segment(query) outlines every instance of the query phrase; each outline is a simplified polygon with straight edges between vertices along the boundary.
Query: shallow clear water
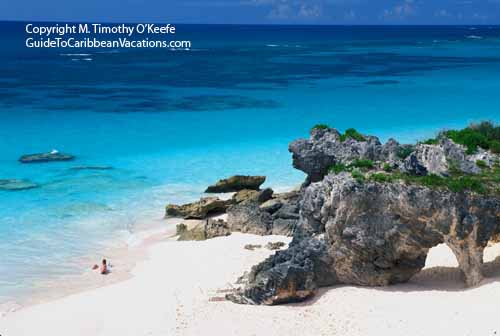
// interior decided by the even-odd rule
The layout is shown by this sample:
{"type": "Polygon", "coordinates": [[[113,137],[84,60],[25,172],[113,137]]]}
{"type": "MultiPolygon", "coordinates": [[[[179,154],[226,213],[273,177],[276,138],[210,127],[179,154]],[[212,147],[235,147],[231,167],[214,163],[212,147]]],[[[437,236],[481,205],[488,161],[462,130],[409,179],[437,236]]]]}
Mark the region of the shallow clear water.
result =
{"type": "Polygon", "coordinates": [[[116,241],[126,242],[132,233],[162,224],[163,206],[169,202],[182,202],[196,199],[208,184],[231,174],[262,174],[269,177],[265,185],[282,188],[295,186],[303,180],[303,175],[292,168],[286,144],[298,137],[306,137],[310,126],[324,122],[341,130],[351,127],[387,140],[390,136],[405,142],[426,138],[442,128],[459,127],[481,119],[499,120],[500,27],[367,27],[209,26],[178,26],[178,39],[192,39],[193,49],[188,51],[134,50],[84,50],[69,52],[85,56],[68,56],[68,50],[29,50],[24,48],[23,24],[19,23],[0,23],[0,33],[5,47],[0,56],[0,178],[28,179],[39,184],[39,188],[14,192],[0,191],[0,302],[24,297],[42,280],[80,271],[79,256],[100,250],[116,241]],[[22,165],[16,161],[21,154],[49,151],[53,148],[76,155],[74,162],[22,165]],[[110,166],[105,170],[74,170],[78,166],[110,166]]]}

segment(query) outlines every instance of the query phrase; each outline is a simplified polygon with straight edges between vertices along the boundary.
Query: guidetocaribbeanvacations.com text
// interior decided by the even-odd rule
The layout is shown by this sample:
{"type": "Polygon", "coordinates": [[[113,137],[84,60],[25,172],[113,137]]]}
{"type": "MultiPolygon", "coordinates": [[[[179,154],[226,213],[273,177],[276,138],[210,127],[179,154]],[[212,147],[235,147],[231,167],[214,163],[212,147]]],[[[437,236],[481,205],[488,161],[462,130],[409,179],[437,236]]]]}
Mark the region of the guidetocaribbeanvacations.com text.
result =
{"type": "Polygon", "coordinates": [[[25,31],[28,36],[25,42],[26,48],[159,48],[182,49],[190,49],[192,44],[191,41],[166,41],[162,39],[166,36],[176,34],[176,27],[170,24],[161,25],[153,24],[115,24],[107,25],[96,23],[64,24],[48,24],[50,25],[28,23],[25,27],[25,31]]]}

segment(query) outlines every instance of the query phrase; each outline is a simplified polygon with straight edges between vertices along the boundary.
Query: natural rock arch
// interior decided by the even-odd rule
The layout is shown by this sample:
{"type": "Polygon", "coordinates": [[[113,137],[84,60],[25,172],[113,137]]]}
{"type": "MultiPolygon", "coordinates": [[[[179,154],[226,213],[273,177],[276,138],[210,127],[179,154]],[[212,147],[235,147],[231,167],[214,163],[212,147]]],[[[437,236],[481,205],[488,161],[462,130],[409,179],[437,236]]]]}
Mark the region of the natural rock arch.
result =
{"type": "MultiPolygon", "coordinates": [[[[467,286],[475,286],[482,281],[483,252],[489,241],[500,235],[500,201],[497,182],[489,176],[490,180],[486,185],[470,176],[480,172],[476,156],[467,154],[465,148],[446,138],[434,140],[435,144],[400,145],[393,140],[384,145],[375,137],[362,135],[356,132],[355,136],[342,136],[334,129],[321,127],[312,130],[310,138],[293,141],[289,148],[293,155],[294,167],[304,171],[308,177],[301,191],[300,216],[294,232],[294,238],[288,250],[279,252],[253,268],[242,291],[228,297],[236,302],[272,304],[301,300],[312,295],[317,287],[341,283],[368,286],[383,286],[407,281],[424,267],[429,250],[444,242],[455,255],[467,286]],[[449,179],[458,169],[460,178],[449,179]],[[363,173],[357,168],[366,168],[363,173]]],[[[493,169],[494,162],[498,162],[498,155],[484,152],[483,166],[493,169]]]]}

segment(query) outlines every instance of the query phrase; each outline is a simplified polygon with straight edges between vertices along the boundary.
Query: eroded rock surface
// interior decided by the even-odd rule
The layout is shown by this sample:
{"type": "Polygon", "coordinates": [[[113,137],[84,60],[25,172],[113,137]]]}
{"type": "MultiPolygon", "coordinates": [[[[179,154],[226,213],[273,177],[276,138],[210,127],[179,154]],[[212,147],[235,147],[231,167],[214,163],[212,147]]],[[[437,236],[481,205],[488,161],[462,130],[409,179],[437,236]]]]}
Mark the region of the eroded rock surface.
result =
{"type": "MultiPolygon", "coordinates": [[[[424,175],[447,176],[457,169],[464,174],[473,174],[480,170],[473,157],[466,154],[463,147],[446,138],[434,145],[405,146],[391,140],[383,146],[375,138],[364,136],[367,141],[341,140],[337,130],[313,130],[310,140],[299,140],[292,143],[290,149],[294,155],[294,166],[306,172],[311,183],[300,191],[299,218],[293,231],[293,240],[288,249],[277,253],[252,268],[239,292],[229,295],[229,299],[237,303],[272,304],[300,301],[312,296],[318,287],[336,284],[350,284],[366,286],[384,286],[407,281],[424,267],[429,249],[441,243],[447,244],[456,256],[467,286],[477,286],[483,278],[481,271],[483,251],[487,244],[500,236],[500,199],[490,179],[488,192],[480,193],[468,188],[468,183],[462,188],[447,188],[445,180],[439,180],[439,187],[420,184],[414,179],[424,175]],[[374,160],[374,165],[362,174],[349,171],[328,174],[328,166],[360,159],[374,160]],[[389,162],[400,178],[392,179],[380,168],[389,162]],[[379,173],[378,179],[371,179],[369,175],[379,173]]],[[[479,151],[476,155],[480,154],[486,165],[498,163],[498,155],[479,151]]],[[[259,206],[275,212],[280,208],[273,199],[259,206]]],[[[456,178],[455,182],[470,183],[465,181],[456,178]]]]}
{"type": "Polygon", "coordinates": [[[304,172],[308,175],[308,182],[316,182],[321,181],[328,172],[329,167],[338,163],[348,164],[357,159],[366,159],[375,161],[392,160],[396,160],[398,151],[401,146],[392,138],[386,145],[382,145],[377,137],[371,136],[363,135],[364,140],[360,141],[352,138],[342,140],[339,132],[334,129],[312,129],[309,139],[301,139],[293,141],[289,146],[289,150],[293,155],[293,166],[298,169],[304,172]]]}
{"type": "Polygon", "coordinates": [[[230,199],[225,201],[217,198],[204,198],[197,202],[181,205],[168,205],[166,211],[168,217],[183,217],[187,219],[203,219],[194,222],[186,221],[178,226],[178,233],[181,240],[196,240],[213,238],[219,236],[224,236],[233,232],[240,232],[261,235],[267,235],[274,234],[292,236],[299,218],[299,201],[300,193],[296,191],[274,195],[272,189],[266,189],[259,191],[245,189],[236,194],[230,199]],[[214,220],[212,215],[226,213],[227,218],[214,220]]]}
{"type": "Polygon", "coordinates": [[[182,205],[168,204],[166,207],[166,217],[182,217],[186,219],[205,219],[209,214],[213,214],[224,213],[229,205],[232,203],[230,200],[222,200],[217,197],[206,197],[202,198],[198,201],[182,205]]]}
{"type": "Polygon", "coordinates": [[[266,176],[252,176],[236,175],[230,177],[226,179],[222,179],[215,184],[208,187],[205,192],[208,193],[219,193],[236,192],[244,189],[259,190],[260,186],[265,182],[266,176]]]}

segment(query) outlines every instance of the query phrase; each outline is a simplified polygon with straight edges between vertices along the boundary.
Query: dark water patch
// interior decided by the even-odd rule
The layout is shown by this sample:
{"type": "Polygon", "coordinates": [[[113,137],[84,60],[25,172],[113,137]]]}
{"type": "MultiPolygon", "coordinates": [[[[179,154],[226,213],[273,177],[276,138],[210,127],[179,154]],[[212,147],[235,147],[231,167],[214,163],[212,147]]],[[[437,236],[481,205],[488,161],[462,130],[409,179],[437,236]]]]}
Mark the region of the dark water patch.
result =
{"type": "Polygon", "coordinates": [[[375,80],[371,81],[368,81],[363,84],[370,85],[375,85],[375,86],[379,85],[383,86],[384,85],[393,85],[400,84],[400,82],[396,80],[375,80]]]}
{"type": "Polygon", "coordinates": [[[189,96],[171,100],[164,99],[143,101],[132,103],[121,104],[118,110],[113,110],[116,112],[166,112],[173,111],[190,112],[215,111],[252,108],[253,109],[270,109],[277,108],[281,106],[277,101],[264,99],[258,99],[237,95],[200,95],[198,96],[189,96]]]}
{"type": "Polygon", "coordinates": [[[261,99],[257,99],[243,96],[235,95],[212,96],[206,95],[201,95],[197,96],[193,96],[185,97],[173,103],[172,106],[175,110],[188,111],[200,111],[217,110],[240,109],[248,108],[259,109],[271,109],[280,107],[279,103],[273,100],[261,99]]]}
{"type": "Polygon", "coordinates": [[[37,188],[39,185],[28,180],[10,179],[0,179],[0,191],[20,191],[37,188]]]}
{"type": "Polygon", "coordinates": [[[111,166],[107,166],[103,165],[101,166],[95,165],[91,166],[77,166],[69,168],[69,170],[74,171],[97,170],[97,171],[106,170],[112,170],[115,168],[111,166]]]}

